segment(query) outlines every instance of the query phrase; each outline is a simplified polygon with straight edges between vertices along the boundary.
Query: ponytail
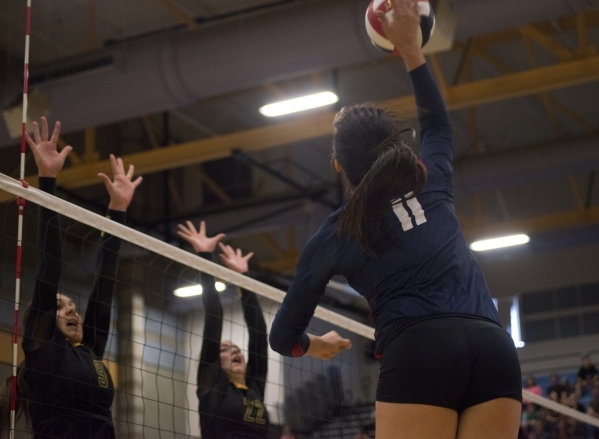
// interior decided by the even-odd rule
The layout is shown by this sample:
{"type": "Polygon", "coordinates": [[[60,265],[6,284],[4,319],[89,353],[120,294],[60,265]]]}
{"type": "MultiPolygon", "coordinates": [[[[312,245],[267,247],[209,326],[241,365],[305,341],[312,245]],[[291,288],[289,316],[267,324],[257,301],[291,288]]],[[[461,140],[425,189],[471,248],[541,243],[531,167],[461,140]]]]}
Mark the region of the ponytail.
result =
{"type": "MultiPolygon", "coordinates": [[[[11,416],[11,403],[13,395],[13,378],[11,374],[0,387],[0,439],[7,437],[10,430],[11,416]]],[[[25,380],[25,360],[22,360],[17,367],[16,406],[16,421],[24,414],[28,426],[30,424],[30,415],[27,403],[27,386],[25,380]]]]}
{"type": "Polygon", "coordinates": [[[380,256],[392,247],[399,245],[399,239],[393,232],[390,224],[388,215],[392,202],[412,192],[413,196],[419,194],[426,182],[426,169],[422,163],[416,159],[415,155],[409,147],[399,142],[396,135],[387,142],[379,147],[381,151],[372,165],[355,189],[339,218],[337,224],[339,234],[349,235],[357,241],[364,251],[374,256],[380,256]]]}
{"type": "Polygon", "coordinates": [[[350,194],[349,201],[337,220],[337,231],[339,235],[346,235],[356,240],[364,251],[374,256],[380,256],[394,246],[399,246],[399,238],[393,232],[388,217],[392,202],[412,193],[414,197],[420,192],[426,183],[426,168],[417,158],[413,151],[401,140],[401,135],[406,132],[415,132],[411,129],[400,129],[399,125],[389,113],[369,103],[343,107],[334,119],[333,158],[339,161],[347,189],[350,194]]]}

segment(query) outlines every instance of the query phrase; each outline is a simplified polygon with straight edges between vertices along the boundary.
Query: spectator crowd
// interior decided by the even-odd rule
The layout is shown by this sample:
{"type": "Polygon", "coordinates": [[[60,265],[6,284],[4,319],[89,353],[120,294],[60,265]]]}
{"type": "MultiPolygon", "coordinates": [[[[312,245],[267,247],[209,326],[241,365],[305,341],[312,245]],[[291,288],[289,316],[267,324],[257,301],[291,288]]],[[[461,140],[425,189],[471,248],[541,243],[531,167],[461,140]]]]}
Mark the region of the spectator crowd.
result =
{"type": "MultiPolygon", "coordinates": [[[[554,372],[550,377],[550,386],[544,391],[537,383],[533,376],[527,377],[525,389],[541,396],[545,396],[554,401],[599,419],[599,378],[596,367],[591,363],[590,356],[584,356],[575,383],[570,383],[565,377],[561,381],[558,374],[554,372]]],[[[549,409],[540,407],[532,402],[524,399],[519,439],[599,439],[599,429],[549,409]]]]}

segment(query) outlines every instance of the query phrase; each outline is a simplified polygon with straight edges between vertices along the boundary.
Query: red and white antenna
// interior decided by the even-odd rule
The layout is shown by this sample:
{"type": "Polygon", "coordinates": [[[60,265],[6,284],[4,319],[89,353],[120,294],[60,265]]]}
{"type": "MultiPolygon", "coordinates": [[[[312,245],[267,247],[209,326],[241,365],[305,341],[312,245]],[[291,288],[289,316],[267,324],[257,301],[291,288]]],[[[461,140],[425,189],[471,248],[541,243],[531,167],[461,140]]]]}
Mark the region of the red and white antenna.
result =
{"type": "MultiPolygon", "coordinates": [[[[17,197],[18,213],[18,223],[17,242],[16,265],[15,300],[14,316],[13,339],[13,365],[12,386],[10,438],[14,439],[15,432],[16,412],[17,402],[16,398],[17,394],[18,338],[19,307],[20,297],[21,275],[22,250],[23,217],[25,201],[22,197],[17,197]]],[[[23,83],[23,99],[21,149],[20,174],[20,180],[24,186],[28,186],[25,180],[26,131],[28,94],[29,60],[30,34],[31,16],[31,0],[27,0],[26,25],[23,83]]]]}

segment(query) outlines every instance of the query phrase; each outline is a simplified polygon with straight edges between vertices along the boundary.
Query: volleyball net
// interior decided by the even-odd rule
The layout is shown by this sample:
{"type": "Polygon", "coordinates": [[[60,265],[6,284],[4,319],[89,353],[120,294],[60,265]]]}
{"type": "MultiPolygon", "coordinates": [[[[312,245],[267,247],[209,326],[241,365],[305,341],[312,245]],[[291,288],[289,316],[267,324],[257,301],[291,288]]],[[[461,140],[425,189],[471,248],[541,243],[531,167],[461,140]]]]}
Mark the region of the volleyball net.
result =
{"type": "MultiPolygon", "coordinates": [[[[179,288],[197,286],[200,272],[211,274],[219,283],[220,299],[224,310],[222,340],[231,340],[240,347],[247,359],[248,332],[236,286],[257,293],[268,329],[286,293],[274,287],[237,273],[187,251],[135,230],[32,187],[26,188],[19,182],[0,173],[0,189],[26,200],[23,244],[22,291],[21,308],[24,312],[30,303],[36,275],[38,205],[60,213],[63,242],[62,267],[59,291],[75,301],[80,313],[86,309],[87,301],[96,273],[96,257],[102,232],[122,238],[112,311],[111,325],[104,358],[116,389],[112,412],[118,438],[200,438],[197,389],[197,375],[202,344],[205,313],[201,296],[179,297],[173,293],[179,288]]],[[[352,340],[353,348],[326,362],[310,358],[288,359],[268,349],[268,368],[264,404],[270,420],[272,437],[279,437],[283,426],[289,426],[295,437],[334,438],[353,438],[371,422],[379,365],[373,354],[373,328],[364,323],[366,316],[349,311],[344,315],[319,307],[308,330],[319,335],[334,329],[352,340]]],[[[2,381],[10,374],[12,361],[9,348],[12,341],[11,319],[14,307],[15,263],[17,205],[13,202],[0,205],[0,246],[2,250],[0,262],[0,339],[2,343],[0,369],[2,381]]],[[[557,413],[556,430],[563,424],[584,434],[599,426],[599,419],[537,395],[524,395],[553,416],[557,413]]],[[[22,419],[17,425],[15,437],[31,437],[22,419]]]]}

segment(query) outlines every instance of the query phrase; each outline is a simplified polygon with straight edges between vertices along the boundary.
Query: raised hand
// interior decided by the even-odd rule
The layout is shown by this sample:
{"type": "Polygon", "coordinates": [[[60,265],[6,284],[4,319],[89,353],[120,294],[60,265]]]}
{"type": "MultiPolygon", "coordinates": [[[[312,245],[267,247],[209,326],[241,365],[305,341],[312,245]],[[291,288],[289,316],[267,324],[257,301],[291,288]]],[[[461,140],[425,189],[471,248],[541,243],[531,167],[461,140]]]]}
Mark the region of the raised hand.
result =
{"type": "Polygon", "coordinates": [[[113,177],[113,181],[105,173],[98,173],[98,177],[102,179],[110,196],[110,200],[109,209],[120,211],[126,211],[133,197],[136,188],[141,184],[142,180],[141,176],[134,180],[132,180],[134,172],[134,166],[130,164],[127,173],[125,173],[123,162],[121,158],[117,158],[111,154],[110,157],[113,177]]]}
{"type": "Polygon", "coordinates": [[[332,358],[337,354],[352,347],[351,340],[343,338],[335,331],[331,331],[319,337],[308,333],[310,340],[310,345],[306,353],[306,355],[325,360],[328,360],[332,358]]]}
{"type": "Polygon", "coordinates": [[[204,221],[200,222],[199,232],[195,227],[191,221],[186,221],[186,225],[180,224],[178,225],[179,231],[177,232],[180,237],[192,245],[196,252],[213,252],[218,242],[226,236],[223,232],[211,238],[206,236],[206,226],[204,221]]]}
{"type": "Polygon", "coordinates": [[[248,260],[255,254],[252,252],[250,252],[243,257],[242,252],[239,248],[235,251],[231,246],[220,243],[219,242],[219,246],[223,253],[219,255],[224,264],[230,269],[239,273],[246,273],[248,270],[248,260]]]}
{"type": "Polygon", "coordinates": [[[407,66],[410,71],[423,64],[424,59],[420,49],[421,42],[418,37],[418,31],[420,24],[420,17],[417,2],[416,0],[388,0],[394,14],[388,15],[381,11],[376,12],[387,37],[399,51],[407,66]]]}
{"type": "Polygon", "coordinates": [[[51,177],[56,178],[64,163],[67,156],[72,149],[72,146],[66,146],[59,152],[57,148],[57,143],[60,132],[60,122],[56,122],[51,138],[48,140],[48,123],[46,118],[42,116],[41,121],[42,127],[41,134],[37,122],[33,122],[34,130],[33,132],[34,138],[33,140],[27,132],[26,138],[29,145],[34,156],[38,171],[38,177],[51,177]]]}

